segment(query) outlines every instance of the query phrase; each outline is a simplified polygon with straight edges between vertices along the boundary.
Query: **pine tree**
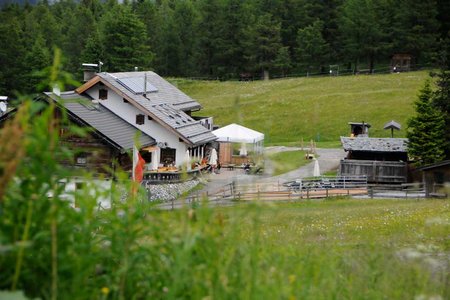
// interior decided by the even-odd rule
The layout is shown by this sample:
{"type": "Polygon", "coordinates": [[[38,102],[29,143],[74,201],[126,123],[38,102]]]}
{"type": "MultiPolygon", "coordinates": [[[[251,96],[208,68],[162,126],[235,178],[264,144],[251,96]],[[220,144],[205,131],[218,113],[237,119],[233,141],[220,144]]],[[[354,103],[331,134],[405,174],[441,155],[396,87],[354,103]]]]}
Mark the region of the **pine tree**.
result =
{"type": "Polygon", "coordinates": [[[37,74],[37,72],[51,65],[51,55],[49,51],[46,47],[44,38],[42,36],[38,36],[33,46],[30,51],[26,54],[25,58],[26,66],[26,78],[27,76],[26,86],[24,87],[24,91],[29,93],[36,92],[35,88],[42,79],[37,74]]]}
{"type": "Polygon", "coordinates": [[[100,61],[104,61],[104,50],[103,45],[100,39],[99,34],[97,30],[94,30],[90,35],[87,40],[84,48],[82,52],[81,53],[81,62],[84,63],[97,63],[100,61]]]}
{"type": "Polygon", "coordinates": [[[408,153],[417,161],[419,165],[424,165],[434,163],[443,159],[444,157],[444,150],[446,142],[445,137],[445,123],[443,114],[432,105],[432,97],[433,93],[428,80],[424,87],[420,92],[419,96],[415,104],[416,116],[415,116],[408,120],[408,127],[407,136],[409,140],[408,143],[408,153]]]}
{"type": "Polygon", "coordinates": [[[413,55],[416,63],[419,64],[430,62],[432,55],[436,50],[439,26],[436,18],[438,14],[436,0],[430,0],[426,1],[420,0],[404,0],[399,1],[397,15],[396,13],[397,26],[392,28],[395,33],[393,43],[397,52],[405,52],[413,55]]]}
{"type": "Polygon", "coordinates": [[[194,55],[196,50],[195,46],[195,42],[197,35],[195,31],[199,16],[190,0],[186,0],[182,1],[177,1],[175,4],[173,19],[175,25],[175,29],[178,36],[178,40],[180,41],[179,48],[179,67],[177,75],[180,76],[189,76],[195,74],[195,66],[194,55]]]}
{"type": "Polygon", "coordinates": [[[238,0],[225,0],[222,16],[221,39],[218,40],[218,59],[220,63],[219,76],[227,78],[228,77],[236,77],[239,73],[248,71],[248,62],[245,55],[246,45],[249,38],[248,33],[248,27],[252,22],[254,16],[250,13],[248,5],[244,1],[238,0]]]}
{"type": "Polygon", "coordinates": [[[155,64],[157,72],[164,76],[172,76],[179,75],[180,63],[180,48],[181,42],[174,19],[174,12],[169,0],[163,0],[158,8],[158,30],[156,38],[157,42],[155,45],[156,58],[155,56],[155,64]]]}
{"type": "Polygon", "coordinates": [[[446,159],[450,159],[450,39],[442,40],[442,44],[440,52],[439,59],[440,71],[433,75],[437,78],[436,83],[437,88],[433,94],[433,104],[437,109],[443,113],[445,121],[445,153],[446,159]]]}
{"type": "Polygon", "coordinates": [[[343,46],[347,57],[355,62],[355,70],[358,70],[360,59],[366,59],[369,65],[370,72],[374,69],[374,65],[375,59],[379,52],[382,45],[380,42],[383,35],[378,18],[376,7],[374,4],[374,0],[346,0],[342,7],[342,12],[339,25],[344,45],[343,46]]]}
{"type": "Polygon", "coordinates": [[[278,52],[276,58],[274,62],[275,67],[279,70],[281,71],[281,74],[283,78],[289,71],[292,67],[292,63],[290,55],[289,48],[287,47],[281,47],[278,52]]]}
{"type": "Polygon", "coordinates": [[[224,21],[222,17],[223,7],[222,3],[218,0],[201,0],[197,2],[197,8],[200,15],[200,19],[197,25],[197,31],[198,35],[196,60],[199,73],[204,76],[218,76],[218,69],[220,65],[219,56],[218,45],[223,44],[222,39],[221,29],[224,25],[224,21]]]}
{"type": "Polygon", "coordinates": [[[274,69],[274,63],[279,50],[282,47],[280,31],[281,27],[280,23],[274,20],[271,14],[264,14],[258,18],[252,33],[253,37],[252,42],[253,43],[249,49],[250,53],[250,57],[257,69],[261,71],[265,79],[268,79],[270,70],[274,69]]]}
{"type": "Polygon", "coordinates": [[[297,37],[297,46],[296,51],[297,57],[299,64],[303,69],[307,69],[309,73],[311,71],[311,67],[316,68],[322,66],[326,61],[326,57],[328,53],[328,46],[322,36],[323,23],[317,19],[313,24],[306,27],[298,30],[297,37]]]}
{"type": "Polygon", "coordinates": [[[62,49],[69,62],[65,66],[66,70],[74,74],[82,74],[79,71],[83,62],[80,55],[85,48],[87,40],[92,33],[95,32],[97,26],[91,11],[82,5],[79,5],[72,15],[71,23],[66,32],[66,38],[62,49]]]}
{"type": "Polygon", "coordinates": [[[150,67],[153,58],[153,54],[147,44],[148,38],[145,26],[131,11],[130,7],[123,5],[115,5],[109,13],[104,18],[101,28],[101,39],[104,49],[107,49],[104,54],[105,69],[109,71],[129,71],[134,70],[134,66],[142,69],[146,69],[150,67]]]}
{"type": "Polygon", "coordinates": [[[15,17],[7,20],[3,19],[0,23],[0,35],[2,44],[0,48],[0,95],[7,95],[11,96],[18,91],[22,91],[23,85],[26,81],[26,75],[24,71],[25,67],[23,59],[25,55],[25,50],[22,29],[21,31],[19,22],[15,17]]]}

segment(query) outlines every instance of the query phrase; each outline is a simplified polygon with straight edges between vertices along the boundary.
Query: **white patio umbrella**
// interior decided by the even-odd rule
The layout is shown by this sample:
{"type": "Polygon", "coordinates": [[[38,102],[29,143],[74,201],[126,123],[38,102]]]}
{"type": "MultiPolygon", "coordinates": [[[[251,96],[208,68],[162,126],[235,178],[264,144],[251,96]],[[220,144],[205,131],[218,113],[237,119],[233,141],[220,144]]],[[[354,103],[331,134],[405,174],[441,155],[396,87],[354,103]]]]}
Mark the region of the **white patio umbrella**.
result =
{"type": "Polygon", "coordinates": [[[213,166],[216,166],[217,165],[218,155],[217,157],[217,152],[215,148],[212,148],[209,160],[209,164],[213,166]]]}
{"type": "Polygon", "coordinates": [[[191,171],[191,160],[189,150],[186,150],[185,157],[186,170],[189,171],[191,171]]]}
{"type": "Polygon", "coordinates": [[[314,159],[314,165],[313,176],[316,177],[320,176],[320,169],[318,160],[315,157],[314,159]]]}
{"type": "Polygon", "coordinates": [[[239,153],[240,156],[247,156],[247,150],[246,143],[241,143],[241,147],[239,153]]]}

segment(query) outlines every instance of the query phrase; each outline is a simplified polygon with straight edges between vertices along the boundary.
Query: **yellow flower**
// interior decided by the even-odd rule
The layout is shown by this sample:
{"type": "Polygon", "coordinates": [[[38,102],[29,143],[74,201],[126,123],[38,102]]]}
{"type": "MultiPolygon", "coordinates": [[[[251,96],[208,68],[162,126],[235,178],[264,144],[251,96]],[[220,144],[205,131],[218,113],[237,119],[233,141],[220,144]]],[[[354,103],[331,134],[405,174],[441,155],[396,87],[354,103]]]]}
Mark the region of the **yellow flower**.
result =
{"type": "Polygon", "coordinates": [[[110,290],[108,287],[102,287],[101,290],[102,293],[106,295],[109,294],[110,290]]]}
{"type": "Polygon", "coordinates": [[[291,276],[290,274],[288,278],[289,280],[290,285],[291,284],[295,281],[296,277],[295,275],[291,274],[291,276]]]}

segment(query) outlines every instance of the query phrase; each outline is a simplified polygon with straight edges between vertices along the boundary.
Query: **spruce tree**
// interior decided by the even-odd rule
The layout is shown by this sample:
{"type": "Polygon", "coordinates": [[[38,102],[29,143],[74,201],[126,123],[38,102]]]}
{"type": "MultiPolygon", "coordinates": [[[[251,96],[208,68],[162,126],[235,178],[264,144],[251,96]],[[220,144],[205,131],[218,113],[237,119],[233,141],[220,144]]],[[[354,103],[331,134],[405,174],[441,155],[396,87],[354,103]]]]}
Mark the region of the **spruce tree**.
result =
{"type": "Polygon", "coordinates": [[[86,44],[82,52],[81,53],[81,62],[84,63],[97,63],[104,60],[104,50],[103,45],[100,39],[98,31],[95,31],[91,33],[86,42],[86,44]]]}
{"type": "Polygon", "coordinates": [[[42,36],[38,36],[35,42],[30,51],[26,54],[25,58],[26,68],[26,74],[27,80],[25,85],[24,90],[29,93],[36,92],[36,87],[42,79],[38,76],[38,72],[52,64],[51,63],[51,56],[50,51],[46,48],[44,39],[42,36]]]}
{"type": "Polygon", "coordinates": [[[289,50],[289,47],[281,47],[278,52],[278,53],[274,62],[275,66],[281,73],[282,77],[286,77],[285,76],[289,71],[292,67],[292,63],[289,50]]]}
{"type": "Polygon", "coordinates": [[[281,28],[281,24],[275,20],[271,14],[265,14],[259,17],[255,25],[253,33],[252,46],[247,50],[251,51],[250,57],[256,68],[260,70],[266,80],[268,79],[269,71],[273,69],[275,65],[275,60],[279,50],[282,46],[280,32],[281,28]]]}
{"type": "Polygon", "coordinates": [[[104,18],[101,28],[101,39],[104,49],[109,50],[104,52],[105,58],[105,69],[112,72],[119,71],[132,71],[136,67],[147,70],[150,66],[153,58],[153,54],[150,49],[147,43],[148,39],[147,33],[144,25],[131,10],[128,6],[122,5],[115,5],[109,13],[104,18]]]}
{"type": "Polygon", "coordinates": [[[445,147],[445,153],[446,159],[450,159],[450,38],[441,41],[442,45],[439,55],[439,59],[440,71],[433,75],[437,78],[436,83],[436,89],[433,94],[433,105],[439,110],[443,113],[445,121],[445,138],[446,142],[445,147]]]}
{"type": "Polygon", "coordinates": [[[323,27],[323,23],[317,19],[313,24],[306,27],[298,30],[297,37],[297,45],[296,52],[299,65],[303,71],[305,68],[308,72],[312,71],[311,67],[319,71],[318,67],[322,66],[326,61],[328,50],[328,46],[324,39],[321,32],[323,27]]]}
{"type": "Polygon", "coordinates": [[[346,0],[342,7],[342,12],[339,26],[343,42],[343,50],[345,50],[346,57],[354,61],[355,65],[355,70],[358,70],[359,64],[362,59],[366,59],[369,66],[370,72],[372,72],[374,68],[375,59],[381,49],[384,45],[381,43],[383,35],[376,9],[375,2],[374,0],[346,0]]]}
{"type": "Polygon", "coordinates": [[[200,74],[204,76],[218,76],[219,58],[219,51],[218,45],[223,44],[222,37],[221,28],[224,27],[222,15],[223,6],[220,0],[199,0],[196,4],[200,17],[197,27],[197,32],[198,34],[196,60],[198,69],[200,74]]]}
{"type": "Polygon", "coordinates": [[[434,163],[443,159],[446,140],[445,139],[445,121],[442,113],[432,105],[432,98],[433,92],[430,86],[430,82],[428,80],[420,93],[415,103],[416,115],[408,120],[408,127],[407,136],[409,140],[408,143],[408,154],[415,159],[419,165],[424,165],[434,163]]]}

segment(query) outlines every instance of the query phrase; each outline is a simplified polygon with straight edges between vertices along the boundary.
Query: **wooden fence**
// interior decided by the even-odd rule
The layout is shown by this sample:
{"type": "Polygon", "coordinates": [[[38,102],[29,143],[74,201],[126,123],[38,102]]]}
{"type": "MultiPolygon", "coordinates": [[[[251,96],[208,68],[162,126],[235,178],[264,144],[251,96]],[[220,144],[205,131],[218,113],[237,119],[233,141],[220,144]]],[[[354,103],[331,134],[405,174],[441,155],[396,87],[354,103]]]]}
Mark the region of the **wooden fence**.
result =
{"type": "Polygon", "coordinates": [[[224,186],[214,193],[210,194],[198,194],[185,198],[185,202],[190,204],[202,201],[204,199],[212,203],[226,205],[234,201],[293,201],[305,199],[313,199],[354,195],[368,195],[367,178],[364,176],[342,177],[323,177],[289,182],[283,184],[275,183],[257,185],[259,184],[240,185],[234,182],[224,186]]]}

